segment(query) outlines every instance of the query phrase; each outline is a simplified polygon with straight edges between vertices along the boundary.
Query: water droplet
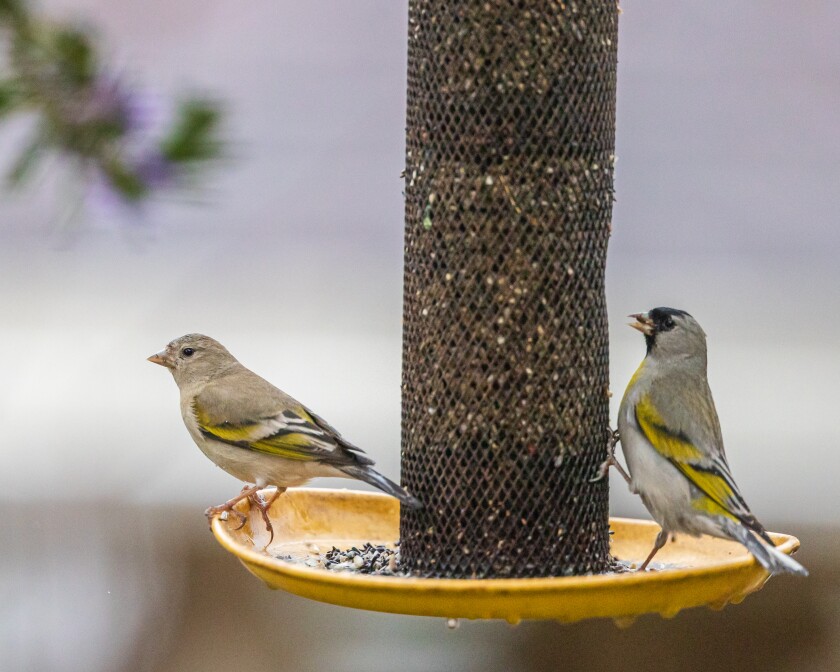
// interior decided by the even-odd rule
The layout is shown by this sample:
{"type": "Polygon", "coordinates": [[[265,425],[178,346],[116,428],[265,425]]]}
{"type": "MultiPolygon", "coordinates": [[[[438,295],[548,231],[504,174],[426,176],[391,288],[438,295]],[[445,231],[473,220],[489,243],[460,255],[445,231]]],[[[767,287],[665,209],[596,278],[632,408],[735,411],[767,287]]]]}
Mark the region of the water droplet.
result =
{"type": "Polygon", "coordinates": [[[680,612],[680,608],[675,607],[671,607],[660,612],[660,616],[665,619],[672,619],[676,617],[680,612]]]}
{"type": "Polygon", "coordinates": [[[748,593],[742,593],[731,596],[730,602],[734,605],[740,604],[747,597],[748,593]]]}
{"type": "Polygon", "coordinates": [[[614,624],[620,629],[626,629],[632,626],[636,621],[636,617],[630,616],[623,617],[618,617],[613,619],[614,624]]]}

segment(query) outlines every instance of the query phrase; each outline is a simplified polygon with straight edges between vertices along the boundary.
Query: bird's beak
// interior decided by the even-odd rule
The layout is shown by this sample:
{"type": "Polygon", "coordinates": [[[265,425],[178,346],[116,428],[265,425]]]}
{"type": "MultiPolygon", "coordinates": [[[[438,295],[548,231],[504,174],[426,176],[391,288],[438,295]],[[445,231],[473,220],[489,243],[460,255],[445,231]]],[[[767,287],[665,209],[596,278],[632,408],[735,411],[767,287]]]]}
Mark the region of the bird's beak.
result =
{"type": "Polygon", "coordinates": [[[636,320],[628,325],[646,335],[649,336],[653,334],[654,325],[653,321],[649,318],[648,313],[641,313],[637,314],[632,314],[627,316],[636,320]]]}
{"type": "Polygon", "coordinates": [[[174,368],[174,364],[171,359],[168,355],[165,350],[151,356],[146,359],[153,363],[172,369],[174,368]]]}

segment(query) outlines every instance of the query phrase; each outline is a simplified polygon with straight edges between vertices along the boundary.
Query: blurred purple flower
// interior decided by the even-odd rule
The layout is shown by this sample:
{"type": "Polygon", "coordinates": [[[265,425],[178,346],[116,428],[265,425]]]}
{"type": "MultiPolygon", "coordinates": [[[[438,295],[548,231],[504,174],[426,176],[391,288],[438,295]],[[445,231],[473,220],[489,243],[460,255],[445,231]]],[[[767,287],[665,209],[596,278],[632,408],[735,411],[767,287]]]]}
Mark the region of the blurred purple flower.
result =
{"type": "Polygon", "coordinates": [[[135,90],[131,91],[125,90],[124,109],[126,124],[127,133],[143,136],[158,135],[169,121],[171,117],[170,111],[161,96],[147,91],[135,90]]]}
{"type": "Polygon", "coordinates": [[[167,160],[155,146],[143,156],[135,165],[134,169],[137,175],[149,189],[161,189],[172,186],[176,180],[176,175],[175,166],[167,160]]]}
{"type": "Polygon", "coordinates": [[[0,12],[6,20],[12,57],[4,66],[4,82],[0,82],[0,113],[21,110],[41,117],[35,134],[8,170],[9,185],[20,186],[43,155],[50,151],[57,152],[68,171],[83,188],[84,204],[113,213],[129,213],[134,218],[145,209],[140,206],[161,190],[184,186],[186,176],[218,156],[220,146],[216,133],[220,114],[216,102],[192,98],[173,106],[160,97],[138,89],[102,61],[90,31],[71,24],[41,21],[31,14],[27,3],[14,3],[0,12]]]}
{"type": "MultiPolygon", "coordinates": [[[[163,156],[159,148],[160,135],[171,114],[161,96],[130,89],[124,81],[103,73],[91,89],[91,94],[72,118],[80,123],[101,123],[112,124],[119,132],[115,139],[126,170],[136,179],[144,193],[175,186],[176,181],[175,169],[163,156]]],[[[128,209],[135,213],[137,204],[119,186],[102,166],[97,165],[90,172],[90,182],[85,200],[98,209],[114,212],[128,209]]]]}
{"type": "Polygon", "coordinates": [[[119,131],[125,131],[129,126],[130,94],[120,81],[107,75],[101,75],[89,86],[71,96],[59,95],[58,100],[62,114],[63,122],[70,126],[82,128],[93,124],[106,124],[119,131]]]}

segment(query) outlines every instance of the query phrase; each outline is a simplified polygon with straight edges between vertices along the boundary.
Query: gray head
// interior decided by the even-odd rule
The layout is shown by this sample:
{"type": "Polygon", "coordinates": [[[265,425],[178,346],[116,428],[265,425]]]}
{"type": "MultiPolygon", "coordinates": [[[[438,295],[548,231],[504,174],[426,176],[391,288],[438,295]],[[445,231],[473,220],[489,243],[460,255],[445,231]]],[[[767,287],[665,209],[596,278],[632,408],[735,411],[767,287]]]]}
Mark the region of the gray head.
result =
{"type": "Polygon", "coordinates": [[[678,357],[701,357],[705,362],[706,354],[706,335],[695,319],[685,311],[664,307],[657,307],[645,313],[629,315],[637,321],[628,325],[644,333],[647,346],[647,354],[655,358],[678,357]]]}
{"type": "Polygon", "coordinates": [[[188,334],[170,342],[164,350],[148,358],[152,362],[170,369],[175,380],[180,387],[187,384],[208,380],[213,376],[238,363],[225,347],[215,340],[202,334],[188,334]]]}

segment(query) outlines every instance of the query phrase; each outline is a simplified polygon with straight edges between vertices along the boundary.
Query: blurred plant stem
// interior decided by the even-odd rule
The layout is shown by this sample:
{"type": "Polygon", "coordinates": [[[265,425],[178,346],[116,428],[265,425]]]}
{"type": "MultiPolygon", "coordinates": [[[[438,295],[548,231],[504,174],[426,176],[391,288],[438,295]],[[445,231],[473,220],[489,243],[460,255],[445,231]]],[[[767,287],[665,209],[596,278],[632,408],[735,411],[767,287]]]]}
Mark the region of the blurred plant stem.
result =
{"type": "Polygon", "coordinates": [[[151,102],[132,90],[101,62],[91,31],[72,25],[53,23],[34,17],[26,0],[0,0],[0,42],[7,53],[0,63],[0,123],[16,113],[31,115],[36,121],[34,134],[8,169],[7,180],[12,187],[23,183],[42,156],[49,152],[55,152],[82,166],[81,179],[100,180],[124,202],[138,203],[162,189],[180,186],[202,166],[219,156],[221,147],[217,135],[220,116],[218,105],[208,100],[188,99],[178,104],[170,127],[153,133],[149,119],[151,102]]]}

